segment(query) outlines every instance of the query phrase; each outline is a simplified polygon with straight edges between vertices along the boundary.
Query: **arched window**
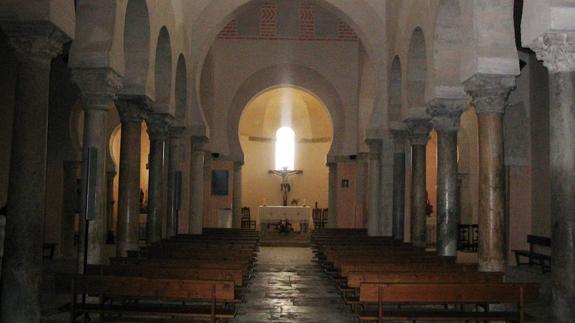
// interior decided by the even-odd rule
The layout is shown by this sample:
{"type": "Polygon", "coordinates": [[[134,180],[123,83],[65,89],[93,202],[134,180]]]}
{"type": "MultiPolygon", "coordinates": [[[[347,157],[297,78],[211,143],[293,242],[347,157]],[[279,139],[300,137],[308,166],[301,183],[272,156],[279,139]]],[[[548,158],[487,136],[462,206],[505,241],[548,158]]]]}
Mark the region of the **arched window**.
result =
{"type": "Polygon", "coordinates": [[[293,130],[289,127],[282,127],[277,130],[276,134],[275,153],[275,170],[281,170],[287,167],[287,170],[294,170],[295,150],[295,134],[293,130]]]}

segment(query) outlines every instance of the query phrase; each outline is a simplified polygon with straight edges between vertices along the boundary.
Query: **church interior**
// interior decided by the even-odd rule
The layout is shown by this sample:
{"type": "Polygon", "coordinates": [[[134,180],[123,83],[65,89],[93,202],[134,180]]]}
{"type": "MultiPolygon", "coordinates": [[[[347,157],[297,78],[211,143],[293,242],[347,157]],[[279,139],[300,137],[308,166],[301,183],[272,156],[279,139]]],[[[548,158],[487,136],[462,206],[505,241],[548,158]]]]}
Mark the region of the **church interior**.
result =
{"type": "Polygon", "coordinates": [[[575,0],[1,0],[0,15],[0,323],[111,322],[480,322],[575,323],[575,20],[575,0]]]}

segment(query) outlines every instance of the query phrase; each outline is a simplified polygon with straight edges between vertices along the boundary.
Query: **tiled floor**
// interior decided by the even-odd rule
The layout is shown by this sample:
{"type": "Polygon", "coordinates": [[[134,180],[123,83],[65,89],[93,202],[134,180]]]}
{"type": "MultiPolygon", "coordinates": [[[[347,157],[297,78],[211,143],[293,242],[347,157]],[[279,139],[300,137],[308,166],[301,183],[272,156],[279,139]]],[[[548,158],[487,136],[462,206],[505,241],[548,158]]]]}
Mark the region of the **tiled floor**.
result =
{"type": "Polygon", "coordinates": [[[245,303],[240,304],[238,310],[239,314],[233,322],[331,322],[356,322],[354,315],[343,305],[333,285],[313,262],[311,249],[307,248],[273,247],[261,247],[255,276],[250,283],[244,297],[245,303]]]}

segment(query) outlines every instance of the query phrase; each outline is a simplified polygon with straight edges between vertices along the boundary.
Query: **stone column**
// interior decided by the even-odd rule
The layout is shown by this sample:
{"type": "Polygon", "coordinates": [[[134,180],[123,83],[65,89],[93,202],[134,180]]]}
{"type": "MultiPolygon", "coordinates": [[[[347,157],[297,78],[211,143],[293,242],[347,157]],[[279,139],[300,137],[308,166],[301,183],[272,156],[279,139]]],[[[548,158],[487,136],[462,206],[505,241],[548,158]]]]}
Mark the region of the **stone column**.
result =
{"type": "Polygon", "coordinates": [[[380,178],[379,201],[380,216],[379,220],[380,230],[380,235],[390,237],[392,237],[393,231],[393,175],[394,144],[393,136],[388,132],[384,132],[381,137],[380,156],[380,178]]]}
{"type": "Polygon", "coordinates": [[[114,229],[113,231],[114,221],[113,217],[114,213],[114,203],[115,205],[114,196],[114,180],[117,174],[114,168],[111,169],[106,172],[106,196],[107,194],[106,203],[106,227],[107,231],[105,240],[106,244],[114,244],[115,242],[114,229]]]}
{"type": "Polygon", "coordinates": [[[553,313],[557,322],[575,322],[575,316],[575,248],[575,32],[552,32],[540,37],[531,47],[547,68],[549,72],[550,100],[550,153],[551,195],[553,199],[551,206],[552,272],[552,303],[553,313]]]}
{"type": "Polygon", "coordinates": [[[167,142],[169,138],[169,131],[172,120],[171,116],[167,114],[161,114],[153,113],[148,115],[147,120],[150,143],[149,165],[148,206],[148,212],[146,230],[147,243],[150,244],[158,241],[162,239],[162,219],[164,215],[162,211],[165,205],[164,197],[166,196],[163,190],[166,184],[164,179],[167,155],[167,142]]]}
{"type": "Polygon", "coordinates": [[[139,226],[140,204],[140,179],[141,157],[141,126],[145,116],[151,109],[151,101],[147,96],[133,95],[120,95],[116,101],[116,106],[120,116],[121,122],[121,136],[119,182],[118,205],[117,234],[116,250],[118,256],[126,256],[128,251],[139,249],[139,226]]]}
{"type": "Polygon", "coordinates": [[[411,234],[412,244],[417,247],[425,247],[426,245],[426,162],[426,145],[428,141],[431,128],[430,121],[426,118],[413,118],[407,120],[409,137],[412,147],[412,174],[411,197],[411,234]]]}
{"type": "Polygon", "coordinates": [[[65,34],[48,22],[33,24],[1,21],[1,26],[15,50],[19,63],[15,100],[11,157],[6,214],[6,230],[5,249],[0,300],[1,308],[0,322],[40,322],[40,306],[39,302],[42,267],[42,259],[43,229],[45,206],[48,115],[51,61],[61,51],[63,43],[70,40],[65,34]]]}
{"type": "Polygon", "coordinates": [[[503,115],[509,94],[515,85],[515,76],[502,76],[477,74],[464,82],[466,90],[472,97],[478,116],[479,138],[479,252],[479,271],[496,272],[506,271],[505,231],[505,180],[503,142],[503,115]]]}
{"type": "Polygon", "coordinates": [[[403,241],[404,237],[405,209],[405,140],[406,134],[404,130],[394,130],[392,131],[394,138],[394,157],[393,204],[393,237],[397,240],[403,241]]]}
{"type": "Polygon", "coordinates": [[[107,122],[108,111],[113,105],[116,94],[122,83],[121,77],[113,70],[107,68],[93,69],[72,69],[72,77],[78,86],[80,91],[84,113],[83,153],[82,176],[82,198],[86,197],[86,177],[87,157],[90,150],[97,151],[97,160],[95,166],[95,198],[88,212],[92,217],[88,224],[88,229],[86,233],[86,215],[82,214],[80,219],[79,254],[78,261],[79,272],[83,273],[83,266],[85,261],[89,264],[100,264],[104,262],[104,249],[106,230],[106,199],[106,164],[108,143],[107,122]],[[87,240],[87,246],[83,243],[87,240]]]}
{"type": "Polygon", "coordinates": [[[74,245],[75,225],[76,214],[78,210],[79,202],[79,196],[78,191],[79,187],[78,182],[81,176],[80,173],[81,165],[81,161],[65,161],[63,164],[63,195],[61,231],[60,248],[62,255],[65,259],[73,259],[76,255],[76,249],[74,245]]]}
{"type": "Polygon", "coordinates": [[[241,228],[241,219],[242,197],[242,170],[243,162],[234,161],[233,194],[233,209],[232,228],[241,228]]]}
{"type": "Polygon", "coordinates": [[[193,136],[191,142],[192,147],[191,152],[191,189],[190,212],[190,234],[202,234],[203,224],[203,214],[204,192],[204,168],[205,154],[204,145],[206,141],[206,137],[193,136]]]}
{"type": "Polygon", "coordinates": [[[328,191],[328,217],[327,228],[337,228],[337,189],[338,185],[337,178],[337,162],[328,162],[327,164],[329,171],[328,186],[329,184],[328,191]]]}
{"type": "Polygon", "coordinates": [[[435,99],[429,104],[428,112],[433,118],[431,122],[438,135],[437,143],[438,147],[437,159],[437,164],[438,168],[437,172],[437,253],[441,256],[457,256],[458,223],[459,224],[457,184],[458,163],[457,158],[457,136],[459,128],[461,114],[468,106],[468,101],[465,99],[435,99]]]}
{"type": "Polygon", "coordinates": [[[368,196],[368,226],[367,230],[369,236],[379,236],[380,234],[379,216],[380,212],[379,206],[380,174],[380,170],[381,140],[377,139],[369,139],[365,141],[369,145],[368,164],[368,189],[369,187],[368,196]]]}
{"type": "Polygon", "coordinates": [[[176,176],[179,169],[179,164],[181,151],[180,149],[182,140],[185,134],[185,127],[170,127],[169,150],[168,172],[167,185],[167,209],[166,229],[167,237],[171,237],[177,235],[178,217],[178,211],[176,201],[177,195],[176,184],[176,176]]]}

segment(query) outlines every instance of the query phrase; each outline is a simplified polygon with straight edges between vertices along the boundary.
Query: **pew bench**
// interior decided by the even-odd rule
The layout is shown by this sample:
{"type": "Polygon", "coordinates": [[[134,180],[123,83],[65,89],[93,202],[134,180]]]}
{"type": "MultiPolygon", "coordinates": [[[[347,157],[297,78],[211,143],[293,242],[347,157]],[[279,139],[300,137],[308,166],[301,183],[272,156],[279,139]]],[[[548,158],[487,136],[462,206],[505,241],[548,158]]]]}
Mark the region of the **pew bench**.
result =
{"type": "Polygon", "coordinates": [[[70,321],[75,323],[77,318],[83,315],[95,314],[100,315],[100,319],[114,318],[124,320],[145,321],[150,319],[169,318],[181,320],[206,319],[212,322],[227,322],[236,316],[234,288],[234,282],[218,281],[184,280],[166,279],[154,279],[139,277],[126,277],[91,275],[79,275],[72,278],[72,290],[70,312],[70,321]],[[93,297],[98,297],[98,302],[94,303],[78,302],[84,294],[93,297]]]}
{"type": "Polygon", "coordinates": [[[358,315],[361,322],[378,321],[437,321],[499,321],[524,323],[525,319],[524,308],[526,302],[537,297],[538,292],[537,285],[529,284],[491,283],[487,284],[467,283],[425,283],[417,284],[405,283],[392,284],[362,283],[360,289],[360,304],[367,308],[369,304],[375,305],[375,309],[361,310],[358,315]],[[506,306],[504,310],[489,310],[489,304],[503,304],[510,305],[511,309],[506,306]],[[392,305],[401,307],[388,307],[392,305]],[[446,305],[456,305],[451,307],[446,305]]]}
{"type": "Polygon", "coordinates": [[[348,275],[347,280],[347,285],[339,289],[346,304],[351,306],[354,311],[360,302],[360,296],[359,298],[361,284],[368,283],[386,284],[409,283],[499,283],[503,282],[503,277],[504,273],[498,272],[430,272],[421,271],[419,272],[353,272],[348,275]]]}
{"type": "Polygon", "coordinates": [[[549,254],[545,254],[538,251],[537,248],[547,248],[547,249],[551,247],[551,239],[546,237],[539,236],[533,235],[527,235],[527,241],[529,245],[529,250],[512,250],[515,254],[517,266],[524,264],[533,265],[533,264],[540,265],[543,273],[550,271],[551,256],[549,254]],[[524,257],[528,258],[528,263],[520,263],[520,257],[524,257]]]}

